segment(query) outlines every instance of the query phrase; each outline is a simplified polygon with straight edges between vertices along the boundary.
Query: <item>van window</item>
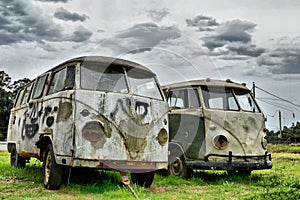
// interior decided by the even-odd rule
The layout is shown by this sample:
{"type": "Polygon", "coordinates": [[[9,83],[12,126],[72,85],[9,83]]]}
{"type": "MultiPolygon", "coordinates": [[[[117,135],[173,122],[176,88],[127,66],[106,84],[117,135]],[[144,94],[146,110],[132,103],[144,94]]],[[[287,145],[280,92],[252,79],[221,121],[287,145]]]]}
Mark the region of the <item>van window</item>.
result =
{"type": "Polygon", "coordinates": [[[84,63],[86,64],[81,67],[81,87],[84,89],[100,91],[111,92],[128,93],[128,90],[125,78],[124,70],[122,67],[110,65],[110,66],[98,64],[90,64],[84,63]]]}
{"type": "Polygon", "coordinates": [[[205,104],[206,107],[210,109],[229,110],[239,110],[238,104],[237,103],[235,99],[231,89],[226,89],[223,87],[212,87],[208,88],[207,86],[202,86],[202,92],[205,104]]]}
{"type": "Polygon", "coordinates": [[[148,97],[156,99],[163,100],[162,94],[161,93],[157,85],[157,83],[152,73],[148,73],[144,71],[135,69],[127,72],[128,80],[132,93],[137,95],[142,96],[148,97]]]}
{"type": "Polygon", "coordinates": [[[33,97],[32,97],[33,99],[40,98],[42,95],[44,87],[47,77],[47,75],[46,75],[39,77],[36,83],[34,90],[33,97]]]}
{"type": "Polygon", "coordinates": [[[70,67],[66,67],[54,73],[53,77],[51,81],[50,86],[48,93],[48,94],[52,94],[60,91],[65,90],[73,89],[75,84],[75,66],[68,66],[70,67]]]}
{"type": "Polygon", "coordinates": [[[176,109],[191,108],[196,108],[200,107],[200,103],[197,89],[185,88],[187,89],[178,89],[173,91],[172,90],[168,99],[169,106],[176,109]]]}
{"type": "Polygon", "coordinates": [[[21,102],[22,105],[28,102],[29,97],[32,87],[33,83],[32,83],[26,87],[24,91],[23,99],[22,100],[22,104],[21,102]]]}
{"type": "Polygon", "coordinates": [[[20,106],[22,101],[23,96],[25,89],[24,87],[23,89],[19,91],[18,96],[16,100],[15,107],[20,106]]]}
{"type": "Polygon", "coordinates": [[[234,90],[237,100],[242,110],[250,112],[260,112],[260,111],[257,106],[254,100],[248,91],[242,90],[234,90]]]}

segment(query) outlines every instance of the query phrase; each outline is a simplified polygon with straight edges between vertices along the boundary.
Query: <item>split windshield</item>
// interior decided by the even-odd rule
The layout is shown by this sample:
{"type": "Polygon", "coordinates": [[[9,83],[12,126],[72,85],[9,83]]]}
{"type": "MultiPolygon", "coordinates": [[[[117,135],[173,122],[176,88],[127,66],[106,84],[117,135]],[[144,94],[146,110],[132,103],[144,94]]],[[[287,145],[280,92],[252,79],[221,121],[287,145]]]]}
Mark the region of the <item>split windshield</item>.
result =
{"type": "Polygon", "coordinates": [[[84,89],[99,91],[121,93],[132,93],[136,95],[162,100],[163,98],[157,84],[154,74],[140,69],[126,69],[126,73],[124,67],[117,65],[112,65],[90,64],[86,64],[81,67],[81,87],[84,89]]]}
{"type": "Polygon", "coordinates": [[[249,91],[247,90],[231,88],[217,87],[211,87],[203,86],[202,88],[202,92],[206,108],[211,109],[226,110],[230,110],[234,111],[241,110],[249,112],[260,112],[260,111],[255,102],[249,91]]]}

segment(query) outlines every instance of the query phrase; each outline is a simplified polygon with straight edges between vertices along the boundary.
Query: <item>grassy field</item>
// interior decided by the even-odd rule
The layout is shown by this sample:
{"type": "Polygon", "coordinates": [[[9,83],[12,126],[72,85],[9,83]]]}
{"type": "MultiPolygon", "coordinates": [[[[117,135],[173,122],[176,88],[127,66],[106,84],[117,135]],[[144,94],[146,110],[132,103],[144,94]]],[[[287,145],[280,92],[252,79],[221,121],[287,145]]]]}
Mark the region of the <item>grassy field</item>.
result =
{"type": "MultiPolygon", "coordinates": [[[[155,179],[150,189],[140,188],[134,185],[133,187],[140,199],[300,199],[300,146],[292,146],[294,147],[275,145],[270,147],[273,157],[273,168],[270,170],[253,171],[250,176],[242,176],[236,175],[232,176],[228,176],[226,172],[220,171],[195,171],[191,179],[187,180],[179,177],[167,176],[156,174],[155,179]]],[[[42,164],[33,158],[28,165],[23,169],[9,167],[9,154],[6,152],[0,152],[0,199],[134,199],[128,188],[121,184],[121,179],[118,172],[110,171],[94,171],[76,172],[72,174],[69,185],[63,187],[57,191],[50,191],[43,188],[42,181],[42,164]]]]}

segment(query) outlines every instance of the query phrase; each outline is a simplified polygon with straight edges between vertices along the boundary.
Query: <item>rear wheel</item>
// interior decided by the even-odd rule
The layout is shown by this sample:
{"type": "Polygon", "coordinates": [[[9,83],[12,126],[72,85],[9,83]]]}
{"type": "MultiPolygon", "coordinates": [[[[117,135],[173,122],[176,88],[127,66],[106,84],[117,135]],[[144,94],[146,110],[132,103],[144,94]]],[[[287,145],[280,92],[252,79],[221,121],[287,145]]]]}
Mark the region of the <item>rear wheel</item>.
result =
{"type": "Polygon", "coordinates": [[[43,179],[44,187],[51,190],[58,190],[64,181],[65,173],[65,167],[61,165],[58,165],[55,161],[55,159],[52,145],[50,144],[48,144],[44,150],[43,163],[43,179]]]}
{"type": "Polygon", "coordinates": [[[172,145],[172,147],[170,144],[169,149],[169,159],[168,157],[169,163],[168,170],[171,175],[181,176],[185,178],[189,178],[191,176],[191,172],[192,172],[191,168],[187,167],[185,161],[184,155],[181,149],[177,147],[172,145]]]}
{"type": "Polygon", "coordinates": [[[22,156],[17,153],[16,146],[14,145],[13,144],[11,148],[10,161],[10,165],[14,167],[20,167],[24,168],[26,164],[26,159],[22,156]]]}
{"type": "Polygon", "coordinates": [[[154,178],[155,172],[148,172],[144,173],[131,173],[131,179],[133,183],[143,187],[148,188],[150,187],[152,183],[154,178]]]}

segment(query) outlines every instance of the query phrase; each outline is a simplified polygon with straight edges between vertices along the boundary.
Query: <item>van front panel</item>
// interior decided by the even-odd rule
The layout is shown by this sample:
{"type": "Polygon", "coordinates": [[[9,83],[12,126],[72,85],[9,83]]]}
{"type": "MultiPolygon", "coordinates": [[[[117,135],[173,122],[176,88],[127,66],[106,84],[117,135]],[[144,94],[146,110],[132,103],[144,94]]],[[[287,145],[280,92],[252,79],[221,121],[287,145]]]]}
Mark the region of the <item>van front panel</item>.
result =
{"type": "MultiPolygon", "coordinates": [[[[158,162],[167,163],[167,143],[168,137],[167,133],[168,129],[167,118],[167,104],[163,101],[147,98],[129,94],[124,94],[83,90],[76,90],[76,95],[75,141],[75,159],[94,160],[99,160],[106,165],[110,165],[111,161],[131,161],[158,162]]],[[[126,166],[129,168],[134,168],[134,166],[126,166]]]]}

